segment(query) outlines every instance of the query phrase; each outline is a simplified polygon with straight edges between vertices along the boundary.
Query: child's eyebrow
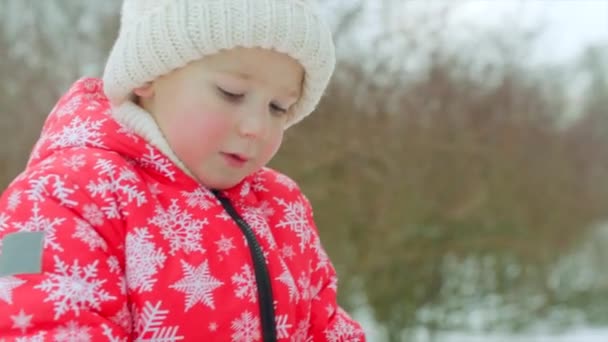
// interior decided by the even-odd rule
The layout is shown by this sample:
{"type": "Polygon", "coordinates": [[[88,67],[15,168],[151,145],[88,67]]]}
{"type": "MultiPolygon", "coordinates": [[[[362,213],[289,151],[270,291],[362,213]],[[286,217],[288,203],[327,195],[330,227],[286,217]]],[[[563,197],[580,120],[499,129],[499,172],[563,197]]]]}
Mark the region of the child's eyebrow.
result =
{"type": "Polygon", "coordinates": [[[245,80],[249,80],[253,78],[253,77],[251,74],[243,72],[238,71],[234,71],[224,70],[220,72],[222,73],[231,75],[245,80]]]}

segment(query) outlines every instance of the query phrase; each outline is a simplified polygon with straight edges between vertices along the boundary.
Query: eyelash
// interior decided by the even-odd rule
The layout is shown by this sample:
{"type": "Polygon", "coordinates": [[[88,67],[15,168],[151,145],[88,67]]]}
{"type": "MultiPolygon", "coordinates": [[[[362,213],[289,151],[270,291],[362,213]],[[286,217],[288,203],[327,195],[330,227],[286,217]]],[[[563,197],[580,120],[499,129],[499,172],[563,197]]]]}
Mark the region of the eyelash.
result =
{"type": "MultiPolygon", "coordinates": [[[[223,95],[221,96],[225,97],[228,101],[233,102],[237,102],[243,98],[245,94],[238,94],[232,93],[221,88],[222,87],[217,87],[218,91],[223,95]]],[[[281,114],[281,115],[286,114],[288,110],[277,105],[270,103],[270,108],[274,113],[281,114]]]]}
{"type": "Polygon", "coordinates": [[[237,94],[229,92],[219,87],[217,87],[217,88],[222,95],[229,100],[234,101],[240,100],[244,95],[242,94],[237,94]]]}

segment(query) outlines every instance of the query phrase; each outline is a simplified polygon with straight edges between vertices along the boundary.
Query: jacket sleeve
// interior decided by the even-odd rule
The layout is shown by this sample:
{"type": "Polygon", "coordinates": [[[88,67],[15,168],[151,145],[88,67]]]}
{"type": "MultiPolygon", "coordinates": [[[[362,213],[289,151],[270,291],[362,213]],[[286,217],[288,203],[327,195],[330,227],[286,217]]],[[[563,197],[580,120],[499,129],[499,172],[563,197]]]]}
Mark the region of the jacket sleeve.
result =
{"type": "Polygon", "coordinates": [[[313,214],[311,206],[307,199],[303,199],[307,214],[307,219],[312,230],[313,268],[311,276],[311,286],[310,295],[312,298],[312,305],[308,340],[313,341],[344,342],[342,341],[355,342],[362,342],[366,340],[364,332],[360,324],[351,318],[348,313],[339,306],[337,302],[337,287],[338,279],[335,269],[323,247],[313,218],[313,214]]]}
{"type": "Polygon", "coordinates": [[[99,209],[89,198],[81,185],[69,183],[66,176],[59,173],[34,172],[20,176],[0,197],[0,341],[127,341],[129,334],[131,321],[127,303],[124,272],[124,256],[119,253],[121,241],[116,229],[109,227],[111,221],[106,221],[99,209]]]}

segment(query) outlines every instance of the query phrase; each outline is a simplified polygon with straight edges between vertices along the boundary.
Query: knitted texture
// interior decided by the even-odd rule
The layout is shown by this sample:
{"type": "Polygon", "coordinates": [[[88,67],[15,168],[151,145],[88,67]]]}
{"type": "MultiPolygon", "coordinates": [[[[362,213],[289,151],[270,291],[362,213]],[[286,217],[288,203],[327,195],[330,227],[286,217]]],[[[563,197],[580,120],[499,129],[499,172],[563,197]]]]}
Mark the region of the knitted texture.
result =
{"type": "Polygon", "coordinates": [[[301,63],[305,71],[302,95],[294,106],[293,113],[287,123],[286,128],[298,122],[313,111],[318,104],[329,82],[335,66],[335,50],[330,29],[322,19],[311,0],[125,0],[122,8],[120,32],[108,59],[103,76],[104,91],[114,106],[118,106],[128,100],[132,90],[191,62],[226,49],[237,47],[272,49],[290,56],[301,63]]]}

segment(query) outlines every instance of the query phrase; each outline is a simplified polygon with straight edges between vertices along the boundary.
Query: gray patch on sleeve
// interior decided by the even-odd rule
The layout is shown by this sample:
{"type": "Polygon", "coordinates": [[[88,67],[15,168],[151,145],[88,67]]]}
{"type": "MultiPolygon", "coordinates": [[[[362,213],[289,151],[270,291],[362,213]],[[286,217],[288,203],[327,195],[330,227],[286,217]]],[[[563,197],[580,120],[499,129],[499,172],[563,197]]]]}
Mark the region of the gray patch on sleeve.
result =
{"type": "Polygon", "coordinates": [[[42,269],[42,257],[44,234],[41,230],[36,232],[17,232],[6,235],[2,240],[2,248],[0,254],[0,276],[7,276],[19,274],[32,274],[41,273],[42,269]]]}

